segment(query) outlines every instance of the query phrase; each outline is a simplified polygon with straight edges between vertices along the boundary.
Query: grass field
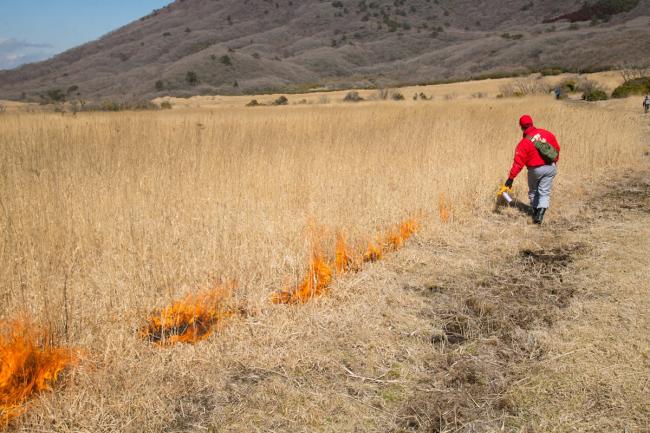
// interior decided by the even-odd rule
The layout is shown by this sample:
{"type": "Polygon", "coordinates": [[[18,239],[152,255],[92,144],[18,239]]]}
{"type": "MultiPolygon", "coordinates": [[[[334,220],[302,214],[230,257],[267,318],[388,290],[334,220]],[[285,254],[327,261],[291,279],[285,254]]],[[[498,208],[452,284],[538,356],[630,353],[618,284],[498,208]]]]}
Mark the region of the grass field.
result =
{"type": "MultiPolygon", "coordinates": [[[[638,166],[643,147],[633,101],[616,101],[595,105],[556,102],[547,96],[501,99],[437,98],[432,101],[378,102],[247,108],[238,103],[208,104],[158,112],[81,113],[77,116],[9,111],[0,115],[0,308],[3,321],[24,313],[45,327],[57,343],[83,349],[79,368],[69,372],[60,392],[44,394],[13,428],[26,431],[281,431],[293,425],[296,431],[381,431],[381,417],[346,420],[355,410],[306,384],[303,393],[299,381],[330,368],[331,356],[347,359],[343,365],[361,365],[341,345],[303,346],[304,341],[317,341],[324,324],[349,323],[360,310],[349,292],[302,307],[274,306],[268,301],[275,291],[299,284],[308,268],[315,231],[326,259],[334,260],[337,233],[344,232],[352,250],[361,255],[376,238],[409,217],[418,219],[420,242],[438,242],[440,248],[461,229],[480,240],[483,232],[476,226],[494,207],[495,192],[507,174],[519,133],[517,118],[529,112],[540,126],[555,132],[563,148],[557,190],[574,199],[588,192],[586,186],[612,171],[638,166]],[[137,337],[149,313],[187,295],[234,281],[233,297],[247,316],[230,320],[220,332],[200,344],[158,350],[137,337]],[[250,386],[270,376],[296,386],[273,395],[274,384],[252,392],[250,386]]],[[[389,365],[377,382],[390,386],[381,390],[388,405],[402,401],[401,373],[389,365]]],[[[347,329],[348,337],[374,352],[383,345],[371,328],[347,329]]],[[[331,288],[364,286],[365,271],[340,277],[331,288]]],[[[515,181],[516,197],[525,198],[524,175],[515,181]]],[[[551,209],[547,224],[559,224],[561,215],[551,209]]],[[[451,95],[459,85],[436,91],[451,95]]]]}

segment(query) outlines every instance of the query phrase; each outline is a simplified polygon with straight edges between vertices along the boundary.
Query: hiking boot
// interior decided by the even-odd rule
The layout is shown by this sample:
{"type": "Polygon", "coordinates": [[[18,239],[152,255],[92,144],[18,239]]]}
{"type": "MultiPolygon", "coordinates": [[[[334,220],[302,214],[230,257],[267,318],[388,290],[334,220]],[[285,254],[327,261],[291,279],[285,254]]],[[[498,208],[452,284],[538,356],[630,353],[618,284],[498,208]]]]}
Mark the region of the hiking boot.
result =
{"type": "Polygon", "coordinates": [[[536,224],[542,224],[543,219],[546,209],[547,208],[537,208],[535,211],[534,217],[533,218],[533,222],[536,224]]]}

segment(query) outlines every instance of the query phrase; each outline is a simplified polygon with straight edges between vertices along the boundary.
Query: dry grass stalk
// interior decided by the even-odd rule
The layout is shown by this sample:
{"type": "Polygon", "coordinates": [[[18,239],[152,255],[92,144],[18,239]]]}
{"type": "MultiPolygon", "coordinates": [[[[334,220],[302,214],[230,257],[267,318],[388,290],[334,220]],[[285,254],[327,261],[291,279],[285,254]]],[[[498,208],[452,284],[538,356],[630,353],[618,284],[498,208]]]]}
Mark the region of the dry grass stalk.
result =
{"type": "Polygon", "coordinates": [[[452,208],[451,202],[447,199],[444,192],[440,192],[438,200],[438,210],[440,221],[443,223],[448,223],[450,220],[452,208]]]}
{"type": "Polygon", "coordinates": [[[342,274],[353,270],[357,268],[354,262],[353,254],[350,250],[347,244],[347,240],[344,232],[340,231],[337,234],[336,244],[335,261],[335,265],[337,274],[342,274]]]}

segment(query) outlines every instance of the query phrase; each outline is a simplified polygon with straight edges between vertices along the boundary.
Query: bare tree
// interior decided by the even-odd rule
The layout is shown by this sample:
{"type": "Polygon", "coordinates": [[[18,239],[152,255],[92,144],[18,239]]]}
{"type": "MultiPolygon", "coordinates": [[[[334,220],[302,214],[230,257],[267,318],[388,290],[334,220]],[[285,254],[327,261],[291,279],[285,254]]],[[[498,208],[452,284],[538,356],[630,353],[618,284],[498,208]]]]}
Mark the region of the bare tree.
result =
{"type": "Polygon", "coordinates": [[[624,81],[626,83],[633,80],[646,76],[650,74],[650,67],[647,65],[643,66],[629,62],[625,62],[618,65],[617,66],[624,81]]]}
{"type": "Polygon", "coordinates": [[[527,95],[549,93],[550,89],[549,85],[542,80],[531,77],[526,77],[524,78],[518,78],[506,84],[501,86],[500,90],[503,95],[507,97],[516,96],[525,96],[527,95]]]}

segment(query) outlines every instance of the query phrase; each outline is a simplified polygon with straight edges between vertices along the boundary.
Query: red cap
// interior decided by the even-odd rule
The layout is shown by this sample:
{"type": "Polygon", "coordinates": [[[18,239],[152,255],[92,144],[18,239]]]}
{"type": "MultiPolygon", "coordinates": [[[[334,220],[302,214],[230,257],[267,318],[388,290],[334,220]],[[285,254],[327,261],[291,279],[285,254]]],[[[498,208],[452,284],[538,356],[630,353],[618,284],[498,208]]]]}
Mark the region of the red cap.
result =
{"type": "Polygon", "coordinates": [[[528,115],[524,115],[520,117],[519,122],[519,123],[522,128],[527,128],[533,126],[533,120],[531,116],[528,115]]]}

